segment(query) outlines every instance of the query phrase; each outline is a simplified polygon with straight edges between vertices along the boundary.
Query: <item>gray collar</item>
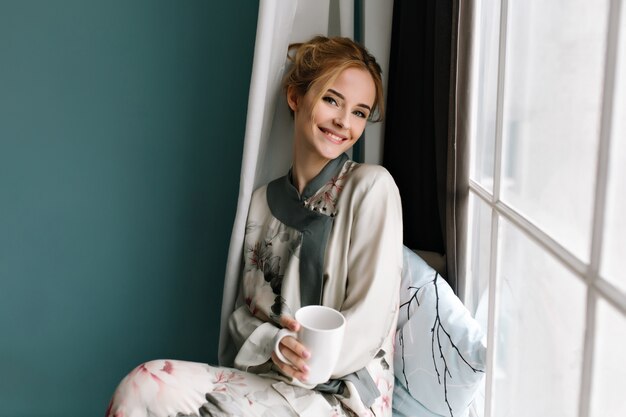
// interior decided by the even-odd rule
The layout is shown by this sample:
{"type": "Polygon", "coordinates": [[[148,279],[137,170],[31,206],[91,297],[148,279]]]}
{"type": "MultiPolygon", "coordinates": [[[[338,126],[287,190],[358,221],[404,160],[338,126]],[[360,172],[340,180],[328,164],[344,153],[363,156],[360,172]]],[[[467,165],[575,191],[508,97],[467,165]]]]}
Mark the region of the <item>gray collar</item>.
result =
{"type": "Polygon", "coordinates": [[[269,183],[267,189],[267,202],[273,216],[284,224],[301,232],[302,240],[300,252],[300,293],[302,306],[321,303],[325,251],[334,217],[311,210],[305,206],[305,202],[334,177],[338,175],[345,163],[349,160],[348,156],[344,153],[337,158],[328,162],[318,175],[307,184],[301,196],[291,181],[291,169],[289,174],[269,183]]]}

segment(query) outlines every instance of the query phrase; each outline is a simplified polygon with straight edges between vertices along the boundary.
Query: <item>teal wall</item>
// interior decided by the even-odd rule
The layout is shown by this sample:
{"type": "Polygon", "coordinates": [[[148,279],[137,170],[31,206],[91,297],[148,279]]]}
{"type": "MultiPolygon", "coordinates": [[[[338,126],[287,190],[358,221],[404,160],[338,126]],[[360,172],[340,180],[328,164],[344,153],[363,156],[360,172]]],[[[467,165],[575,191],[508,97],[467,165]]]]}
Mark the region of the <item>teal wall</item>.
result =
{"type": "Polygon", "coordinates": [[[163,357],[216,363],[219,313],[228,242],[235,211],[258,7],[258,1],[161,0],[0,0],[0,417],[102,416],[117,382],[139,362],[163,357]]]}

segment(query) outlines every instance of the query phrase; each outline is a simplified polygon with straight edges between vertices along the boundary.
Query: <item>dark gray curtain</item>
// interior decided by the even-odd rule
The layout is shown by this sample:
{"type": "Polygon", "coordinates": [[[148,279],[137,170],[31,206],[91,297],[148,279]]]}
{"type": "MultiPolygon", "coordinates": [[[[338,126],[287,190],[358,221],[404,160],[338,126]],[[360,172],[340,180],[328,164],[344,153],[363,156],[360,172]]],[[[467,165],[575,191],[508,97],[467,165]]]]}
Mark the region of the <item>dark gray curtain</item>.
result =
{"type": "Polygon", "coordinates": [[[458,0],[395,0],[394,4],[386,119],[383,164],[392,174],[400,190],[403,206],[405,245],[413,249],[435,252],[446,256],[446,279],[455,291],[459,290],[458,279],[464,260],[462,256],[463,233],[459,234],[464,228],[465,199],[457,198],[467,180],[459,182],[459,174],[465,171],[465,146],[456,141],[456,70],[458,15],[458,0]]]}

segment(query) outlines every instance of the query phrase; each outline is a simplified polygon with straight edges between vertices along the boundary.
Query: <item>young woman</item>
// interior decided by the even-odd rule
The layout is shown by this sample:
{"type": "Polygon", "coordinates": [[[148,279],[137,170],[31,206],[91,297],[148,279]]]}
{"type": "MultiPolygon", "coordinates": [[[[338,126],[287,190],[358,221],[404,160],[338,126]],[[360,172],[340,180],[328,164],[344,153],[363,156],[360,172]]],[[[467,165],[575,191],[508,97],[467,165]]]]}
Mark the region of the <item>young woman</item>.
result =
{"type": "Polygon", "coordinates": [[[361,136],[368,120],[383,117],[383,99],[380,66],[362,46],[346,38],[316,37],[308,42],[291,45],[289,57],[292,63],[284,82],[287,101],[294,117],[293,160],[290,173],[254,191],[247,222],[241,290],[243,303],[232,314],[228,325],[235,353],[234,369],[180,361],[158,360],[141,365],[130,373],[117,388],[106,415],[110,417],[211,415],[216,416],[390,416],[393,385],[393,348],[402,262],[402,227],[400,198],[394,181],[383,167],[352,162],[345,153],[361,136]],[[299,307],[313,304],[329,306],[342,312],[346,319],[345,336],[339,361],[329,381],[318,385],[308,384],[307,348],[294,337],[283,338],[278,347],[290,363],[282,362],[273,351],[274,338],[281,327],[299,330],[293,314],[299,307]]]}

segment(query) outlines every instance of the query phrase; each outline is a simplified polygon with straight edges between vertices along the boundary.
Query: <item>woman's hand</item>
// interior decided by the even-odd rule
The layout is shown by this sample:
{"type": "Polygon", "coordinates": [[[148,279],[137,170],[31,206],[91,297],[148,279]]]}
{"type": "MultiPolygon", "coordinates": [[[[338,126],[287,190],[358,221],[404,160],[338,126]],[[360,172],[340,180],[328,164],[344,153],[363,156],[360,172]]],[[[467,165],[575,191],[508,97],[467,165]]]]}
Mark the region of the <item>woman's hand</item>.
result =
{"type": "MultiPolygon", "coordinates": [[[[309,369],[305,361],[311,356],[308,351],[296,338],[289,336],[285,336],[281,341],[279,345],[280,352],[289,360],[289,363],[282,362],[275,353],[272,353],[272,360],[281,371],[285,375],[299,380],[305,382],[308,377],[309,369]]],[[[283,327],[292,331],[297,332],[301,326],[295,319],[286,316],[282,316],[280,322],[283,327]]]]}

